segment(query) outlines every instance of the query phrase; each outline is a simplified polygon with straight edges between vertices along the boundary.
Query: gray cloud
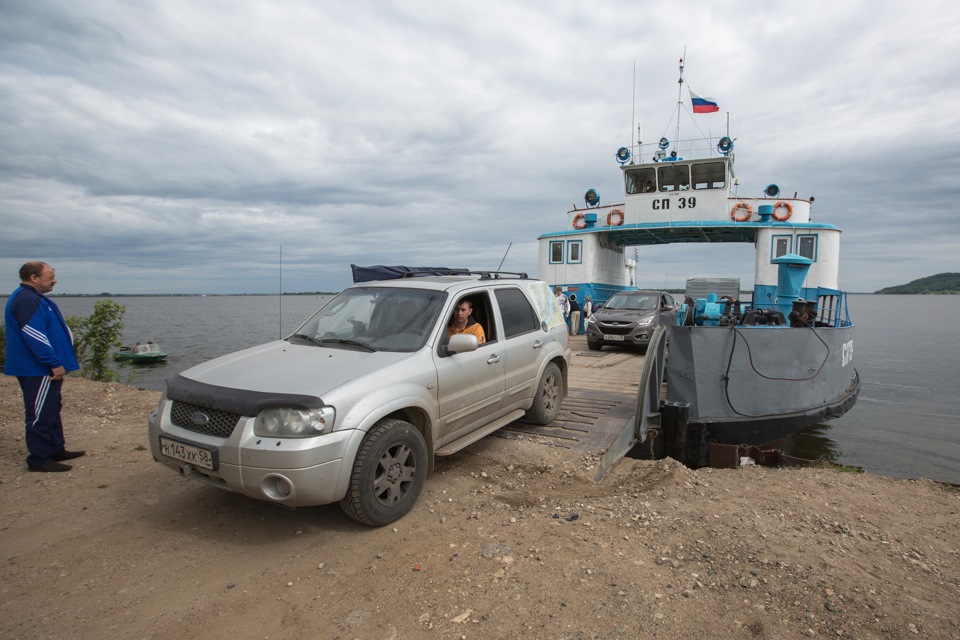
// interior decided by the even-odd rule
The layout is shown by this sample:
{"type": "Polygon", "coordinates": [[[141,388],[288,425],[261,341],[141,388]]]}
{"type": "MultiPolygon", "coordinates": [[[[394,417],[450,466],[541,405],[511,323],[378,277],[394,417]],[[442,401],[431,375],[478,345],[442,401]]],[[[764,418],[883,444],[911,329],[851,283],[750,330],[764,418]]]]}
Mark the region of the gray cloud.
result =
{"type": "MultiPolygon", "coordinates": [[[[510,245],[503,268],[536,272],[538,235],[564,226],[564,213],[592,186],[610,203],[623,197],[613,152],[636,139],[635,117],[647,141],[675,134],[676,61],[687,46],[687,86],[717,99],[731,115],[741,193],[755,194],[774,181],[787,193],[816,196],[815,218],[844,227],[843,285],[863,292],[943,271],[958,271],[956,199],[958,117],[949,108],[960,90],[949,63],[957,58],[959,16],[946,1],[903,6],[899,2],[803,3],[804,11],[790,10],[790,3],[739,2],[735,8],[702,1],[677,6],[571,2],[482,3],[147,2],[2,0],[0,6],[0,269],[13,289],[17,267],[27,259],[45,259],[57,266],[61,292],[273,292],[279,285],[281,245],[285,290],[336,290],[349,283],[349,263],[425,263],[496,268],[510,245]],[[924,24],[923,47],[909,26],[924,24]]],[[[746,283],[752,279],[752,258],[743,247],[690,247],[639,252],[642,284],[679,286],[687,276],[736,271],[746,283]]],[[[684,134],[720,137],[727,121],[721,115],[698,117],[684,134]]]]}

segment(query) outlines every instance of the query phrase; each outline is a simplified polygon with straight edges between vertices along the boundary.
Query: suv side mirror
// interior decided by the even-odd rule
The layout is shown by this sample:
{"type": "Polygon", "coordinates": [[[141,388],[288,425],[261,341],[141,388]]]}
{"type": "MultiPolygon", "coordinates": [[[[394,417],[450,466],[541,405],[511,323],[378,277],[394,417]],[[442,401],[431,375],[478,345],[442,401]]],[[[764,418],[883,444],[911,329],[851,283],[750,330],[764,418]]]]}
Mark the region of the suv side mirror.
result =
{"type": "Polygon", "coordinates": [[[456,353],[474,351],[478,348],[479,344],[477,337],[471,334],[454,334],[449,340],[447,347],[447,353],[456,353]]]}

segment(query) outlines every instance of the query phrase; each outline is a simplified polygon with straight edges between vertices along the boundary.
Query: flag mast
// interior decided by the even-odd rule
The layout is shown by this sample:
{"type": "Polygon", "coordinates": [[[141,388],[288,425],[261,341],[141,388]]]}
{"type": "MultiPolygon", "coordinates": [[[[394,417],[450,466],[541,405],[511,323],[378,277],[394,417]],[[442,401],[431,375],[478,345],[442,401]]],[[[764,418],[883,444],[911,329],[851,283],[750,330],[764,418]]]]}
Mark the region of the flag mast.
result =
{"type": "Polygon", "coordinates": [[[686,48],[684,47],[683,57],[680,58],[679,63],[678,97],[677,110],[677,131],[675,140],[676,148],[679,154],[680,128],[680,124],[682,105],[682,91],[684,66],[685,50],[686,48]]]}

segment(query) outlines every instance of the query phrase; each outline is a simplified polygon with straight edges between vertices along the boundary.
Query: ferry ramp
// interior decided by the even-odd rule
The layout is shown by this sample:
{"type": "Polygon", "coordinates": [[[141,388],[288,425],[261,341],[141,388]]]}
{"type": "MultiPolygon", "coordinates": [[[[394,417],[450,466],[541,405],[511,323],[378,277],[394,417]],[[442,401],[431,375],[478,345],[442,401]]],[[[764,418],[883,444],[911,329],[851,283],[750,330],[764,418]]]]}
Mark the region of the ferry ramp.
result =
{"type": "Polygon", "coordinates": [[[522,438],[536,443],[569,449],[587,455],[602,455],[611,447],[634,416],[637,400],[637,390],[641,377],[645,358],[641,351],[625,347],[605,348],[601,351],[589,351],[584,335],[570,336],[571,360],[568,376],[568,394],[562,403],[557,418],[548,425],[534,425],[522,419],[514,422],[495,432],[498,437],[513,439],[522,438]]]}

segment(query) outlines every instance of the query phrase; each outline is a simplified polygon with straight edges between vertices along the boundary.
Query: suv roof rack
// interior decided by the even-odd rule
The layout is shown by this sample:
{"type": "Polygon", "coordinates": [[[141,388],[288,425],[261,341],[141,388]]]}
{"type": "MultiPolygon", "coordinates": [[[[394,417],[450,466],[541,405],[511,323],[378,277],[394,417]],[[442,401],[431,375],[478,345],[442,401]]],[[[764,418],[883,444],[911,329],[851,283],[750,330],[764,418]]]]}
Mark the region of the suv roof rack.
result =
{"type": "Polygon", "coordinates": [[[527,274],[522,272],[488,271],[490,270],[451,270],[447,273],[441,273],[437,270],[433,270],[426,273],[411,271],[403,274],[402,278],[429,276],[452,275],[460,276],[461,275],[476,275],[480,276],[480,280],[510,278],[529,279],[527,274]]]}
{"type": "Polygon", "coordinates": [[[492,270],[475,270],[441,267],[415,267],[378,265],[369,267],[363,267],[351,264],[354,283],[381,280],[433,276],[462,276],[477,275],[482,280],[509,278],[530,279],[526,273],[518,272],[508,272],[492,270]]]}

